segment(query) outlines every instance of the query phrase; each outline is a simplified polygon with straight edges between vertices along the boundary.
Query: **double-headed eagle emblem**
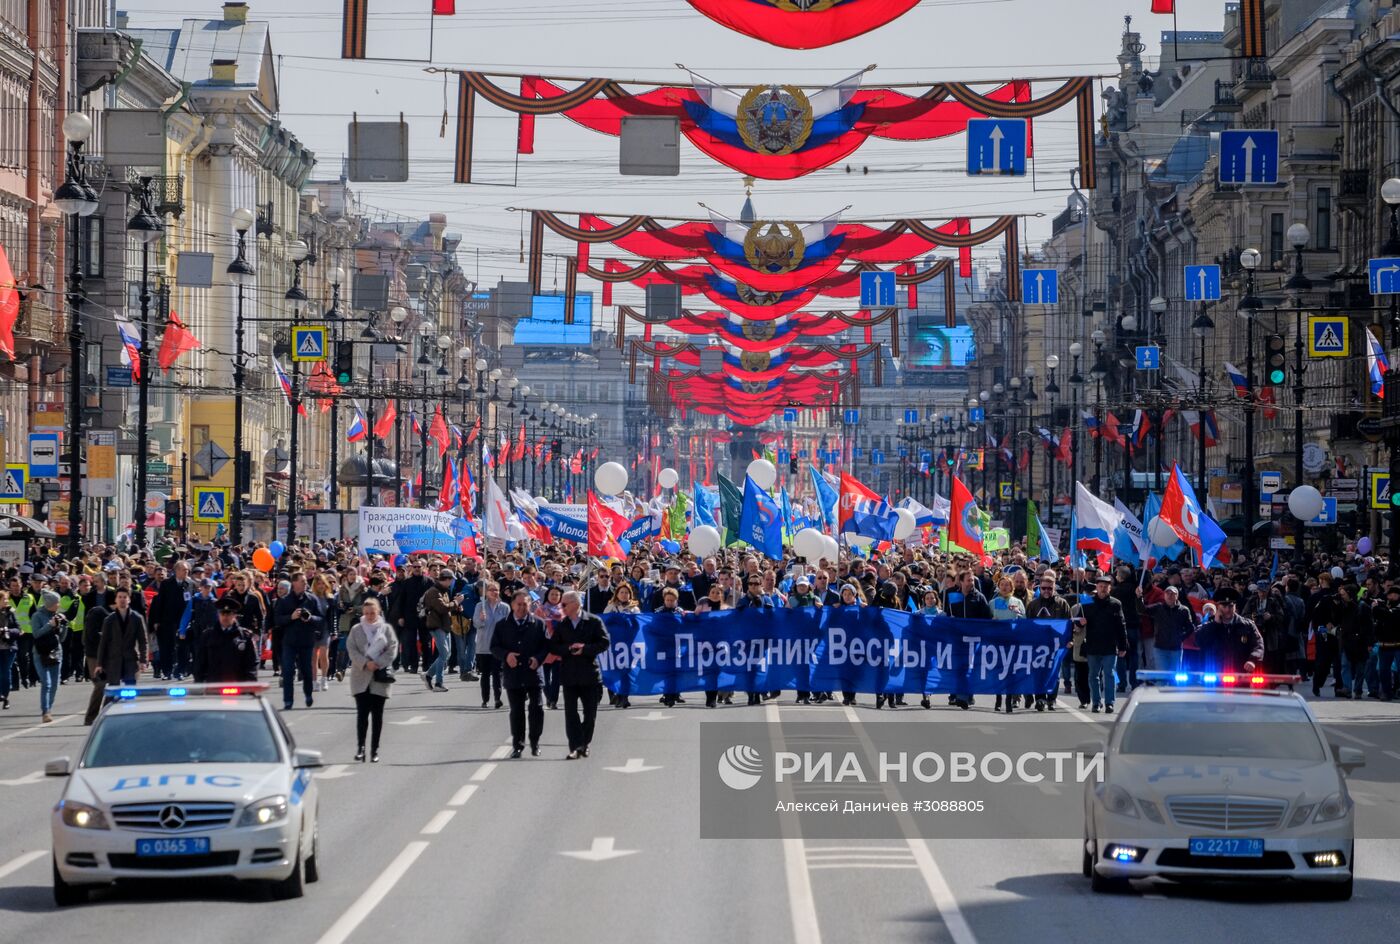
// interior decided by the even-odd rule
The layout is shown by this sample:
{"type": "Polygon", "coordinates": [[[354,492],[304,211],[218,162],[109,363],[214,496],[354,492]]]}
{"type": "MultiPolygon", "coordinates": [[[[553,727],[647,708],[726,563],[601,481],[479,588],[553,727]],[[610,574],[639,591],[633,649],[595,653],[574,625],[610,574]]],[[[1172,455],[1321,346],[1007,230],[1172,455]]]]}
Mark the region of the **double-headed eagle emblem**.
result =
{"type": "Polygon", "coordinates": [[[749,89],[741,100],[736,117],[739,132],[746,146],[755,152],[774,156],[791,154],[806,143],[811,134],[814,118],[811,102],[801,89],[792,85],[777,86],[759,86],[749,89]]]}

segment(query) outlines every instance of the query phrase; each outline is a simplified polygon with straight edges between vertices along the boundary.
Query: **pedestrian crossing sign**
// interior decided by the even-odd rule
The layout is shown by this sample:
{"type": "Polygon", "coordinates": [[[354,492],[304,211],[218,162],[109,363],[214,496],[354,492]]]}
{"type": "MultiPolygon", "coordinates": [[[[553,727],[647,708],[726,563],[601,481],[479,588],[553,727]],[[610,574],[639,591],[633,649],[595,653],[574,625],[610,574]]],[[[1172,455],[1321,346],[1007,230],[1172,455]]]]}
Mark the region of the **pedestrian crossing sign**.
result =
{"type": "Polygon", "coordinates": [[[1387,510],[1391,508],[1390,483],[1391,477],[1389,471],[1371,471],[1370,476],[1370,508],[1378,510],[1387,510]]]}
{"type": "Polygon", "coordinates": [[[326,329],[322,327],[309,327],[294,327],[293,333],[292,360],[298,362],[323,362],[327,360],[326,345],[326,329]]]}
{"type": "Polygon", "coordinates": [[[1309,356],[1314,357],[1349,357],[1349,321],[1346,316],[1326,315],[1311,315],[1308,319],[1309,356]]]}
{"type": "Polygon", "coordinates": [[[202,487],[196,486],[193,491],[193,520],[198,523],[227,523],[229,519],[230,488],[202,487]]]}
{"type": "Polygon", "coordinates": [[[0,482],[0,503],[17,503],[25,501],[25,489],[28,476],[28,464],[6,464],[4,468],[4,475],[3,482],[0,482]]]}

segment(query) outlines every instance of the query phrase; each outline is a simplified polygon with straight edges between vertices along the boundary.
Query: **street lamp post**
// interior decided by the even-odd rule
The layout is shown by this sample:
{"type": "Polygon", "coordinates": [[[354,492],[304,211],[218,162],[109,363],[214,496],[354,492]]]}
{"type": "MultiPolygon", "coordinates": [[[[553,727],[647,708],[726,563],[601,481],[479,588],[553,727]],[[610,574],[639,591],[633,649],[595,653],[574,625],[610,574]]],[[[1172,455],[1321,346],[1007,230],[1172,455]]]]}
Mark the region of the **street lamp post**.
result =
{"type": "Polygon", "coordinates": [[[1080,394],[1086,379],[1080,372],[1080,362],[1083,352],[1083,344],[1077,341],[1071,343],[1069,349],[1072,359],[1072,371],[1069,379],[1072,395],[1072,402],[1070,422],[1071,434],[1071,445],[1070,482],[1067,489],[1071,496],[1072,504],[1075,487],[1078,480],[1078,453],[1077,448],[1081,441],[1077,431],[1082,418],[1080,414],[1080,394]]]}
{"type": "Polygon", "coordinates": [[[1052,451],[1047,455],[1046,464],[1045,486],[1046,492],[1045,497],[1049,511],[1045,513],[1050,516],[1046,521],[1053,519],[1056,471],[1055,467],[1057,458],[1053,451],[1058,441],[1055,437],[1055,423],[1056,399],[1061,390],[1055,378],[1060,361],[1058,355],[1050,354],[1045,359],[1048,377],[1044,390],[1049,399],[1047,419],[1047,428],[1051,436],[1050,447],[1052,451]]]}
{"type": "MultiPolygon", "coordinates": [[[[1381,195],[1389,211],[1389,235],[1381,249],[1381,257],[1391,257],[1400,255],[1400,178],[1389,178],[1381,185],[1381,195]]],[[[1392,487],[1390,505],[1389,551],[1389,576],[1393,577],[1400,572],[1400,504],[1396,504],[1399,493],[1392,487]]],[[[1389,331],[1391,347],[1400,346],[1400,296],[1392,294],[1390,298],[1390,320],[1389,331]]],[[[1400,470],[1400,459],[1393,433],[1389,433],[1387,437],[1390,449],[1389,466],[1392,484],[1397,481],[1396,477],[1400,470]]],[[[1391,404],[1383,410],[1383,416],[1395,407],[1391,404]]],[[[1395,365],[1387,374],[1393,374],[1399,365],[1395,365]]]]}
{"type": "MultiPolygon", "coordinates": [[[[331,392],[329,472],[330,483],[329,506],[331,510],[339,510],[339,491],[338,474],[339,452],[339,402],[333,387],[331,392]]],[[[331,305],[325,316],[331,330],[333,340],[332,349],[336,348],[341,338],[343,317],[340,308],[341,287],[346,277],[343,268],[337,267],[332,271],[332,296],[331,305]]]]}
{"type": "Polygon", "coordinates": [[[82,400],[83,342],[82,310],[84,299],[80,219],[91,216],[100,206],[97,196],[88,183],[81,150],[92,133],[92,121],[83,112],[73,112],[63,121],[63,132],[69,143],[65,179],[53,196],[60,211],[69,216],[71,254],[68,297],[69,313],[68,337],[70,350],[69,379],[70,418],[69,423],[69,473],[70,491],[67,544],[69,555],[75,557],[81,553],[82,535],[82,482],[81,465],[83,404],[82,400]]]}
{"type": "Polygon", "coordinates": [[[1202,301],[1198,315],[1190,327],[1199,342],[1198,385],[1197,393],[1198,407],[1198,444],[1197,489],[1198,495],[1208,495],[1208,484],[1206,478],[1207,382],[1206,365],[1206,341],[1216,325],[1206,312],[1206,303],[1202,301]]]}
{"type": "MultiPolygon", "coordinates": [[[[981,466],[983,510],[990,510],[992,505],[990,493],[988,491],[988,467],[996,457],[996,449],[994,444],[992,448],[993,456],[986,455],[985,444],[981,466]]],[[[983,440],[986,444],[990,438],[988,434],[991,428],[988,412],[992,393],[985,389],[980,392],[978,398],[982,412],[983,440]]]]}
{"type": "Polygon", "coordinates": [[[161,237],[165,225],[153,208],[152,177],[141,177],[136,192],[138,204],[136,212],[126,225],[127,233],[141,244],[141,277],[139,338],[140,342],[135,369],[138,387],[137,471],[135,511],[135,540],[138,547],[145,547],[147,540],[145,505],[148,482],[149,423],[149,390],[150,304],[152,297],[149,281],[150,273],[150,245],[161,237]]]}
{"type": "MultiPolygon", "coordinates": [[[[1034,388],[1034,367],[1028,364],[1024,382],[1026,390],[1023,398],[1026,415],[1026,452],[1027,458],[1026,481],[1026,503],[1032,502],[1035,492],[1035,479],[1034,458],[1037,451],[1035,441],[1038,436],[1036,429],[1036,405],[1039,399],[1034,388]]],[[[1026,532],[1027,534],[1030,522],[1026,521],[1026,532]]]]}
{"type": "Polygon", "coordinates": [[[1291,298],[1295,315],[1295,373],[1293,386],[1295,401],[1295,464],[1294,487],[1304,484],[1303,452],[1304,436],[1303,402],[1305,393],[1304,376],[1306,371],[1303,323],[1303,294],[1312,288],[1311,280],[1305,275],[1303,267],[1303,252],[1310,238],[1308,228],[1303,223],[1295,223],[1287,229],[1287,238],[1295,253],[1294,271],[1283,286],[1291,298]]]}
{"type": "MultiPolygon", "coordinates": [[[[1155,489],[1160,494],[1163,489],[1163,450],[1165,438],[1165,431],[1163,421],[1164,412],[1160,400],[1153,418],[1155,432],[1154,465],[1155,489]]],[[[1149,327],[1148,342],[1152,343],[1159,338],[1166,338],[1162,326],[1164,316],[1168,308],[1168,301],[1160,296],[1154,296],[1149,303],[1149,308],[1153,316],[1152,323],[1149,327]]],[[[1162,385],[1160,368],[1154,372],[1153,386],[1160,393],[1162,385]]]]}
{"type": "Polygon", "coordinates": [[[248,497],[249,485],[246,479],[248,467],[244,459],[244,425],[243,421],[245,378],[244,323],[244,288],[256,279],[256,271],[246,256],[246,237],[255,220],[254,212],[240,207],[233,212],[232,221],[236,236],[236,252],[226,271],[236,289],[235,354],[233,365],[234,393],[234,492],[230,511],[232,543],[236,546],[242,545],[243,536],[243,504],[248,497]]]}
{"type": "Polygon", "coordinates": [[[1103,394],[1103,382],[1108,372],[1108,366],[1105,358],[1104,347],[1106,336],[1102,329],[1095,329],[1090,338],[1095,347],[1095,358],[1089,372],[1096,385],[1094,410],[1097,434],[1094,438],[1094,464],[1093,491],[1096,496],[1101,496],[1104,427],[1103,394]]]}
{"type": "Polygon", "coordinates": [[[1246,277],[1245,294],[1238,304],[1239,314],[1245,318],[1247,327],[1245,429],[1245,453],[1242,491],[1245,529],[1243,548],[1247,561],[1253,548],[1255,519],[1257,512],[1257,484],[1254,457],[1255,442],[1254,435],[1255,394],[1254,359],[1254,317],[1263,304],[1255,294],[1255,271],[1260,263],[1261,255],[1257,249],[1249,248],[1242,252],[1239,260],[1246,277]]]}
{"type": "MultiPolygon", "coordinates": [[[[286,547],[296,546],[298,517],[300,500],[299,451],[300,373],[298,361],[293,356],[291,364],[289,404],[290,410],[290,422],[288,520],[286,547]]],[[[295,239],[288,244],[287,251],[293,266],[293,283],[283,296],[287,300],[293,302],[293,311],[290,349],[295,353],[295,335],[301,312],[301,303],[307,300],[307,295],[301,285],[301,269],[309,253],[309,246],[302,239],[295,239]]]]}

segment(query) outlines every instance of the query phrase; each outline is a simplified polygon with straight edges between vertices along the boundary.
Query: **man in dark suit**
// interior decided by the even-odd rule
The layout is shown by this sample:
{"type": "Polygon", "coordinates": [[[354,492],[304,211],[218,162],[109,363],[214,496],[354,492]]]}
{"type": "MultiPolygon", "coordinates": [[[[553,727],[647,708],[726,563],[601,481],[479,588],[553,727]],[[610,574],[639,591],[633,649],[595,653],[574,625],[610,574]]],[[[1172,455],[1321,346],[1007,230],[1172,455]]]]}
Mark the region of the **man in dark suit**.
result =
{"type": "Polygon", "coordinates": [[[173,565],[172,574],[160,583],[151,607],[150,616],[151,629],[157,641],[157,655],[156,676],[167,680],[171,679],[176,669],[176,639],[187,609],[191,603],[195,588],[188,576],[188,566],[184,560],[178,560],[173,565]]]}
{"type": "Polygon", "coordinates": [[[677,608],[689,612],[694,612],[696,601],[694,592],[682,584],[679,565],[673,561],[669,561],[664,568],[664,582],[652,592],[650,599],[650,608],[653,612],[661,609],[663,605],[662,595],[666,589],[671,588],[677,592],[677,608]]]}
{"type": "Polygon", "coordinates": [[[293,706],[294,672],[300,672],[306,707],[313,706],[313,675],[312,660],[316,641],[326,629],[322,604],[314,595],[307,592],[306,579],[302,573],[292,578],[291,591],[276,604],[273,615],[274,626],[282,628],[282,679],[284,710],[291,710],[293,706]]]}
{"type": "Polygon", "coordinates": [[[602,614],[613,596],[615,589],[611,572],[607,568],[599,571],[595,579],[595,586],[588,588],[585,608],[587,612],[595,615],[602,614]]]}
{"type": "Polygon", "coordinates": [[[148,639],[145,619],[131,607],[131,592],[129,588],[120,588],[116,591],[114,609],[104,620],[95,657],[94,690],[91,696],[85,723],[90,724],[100,709],[106,684],[134,685],[140,668],[148,663],[148,639]]]}
{"type": "Polygon", "coordinates": [[[557,623],[550,644],[550,651],[560,658],[559,677],[563,688],[566,731],[569,743],[568,760],[587,756],[593,735],[602,682],[601,674],[596,657],[608,648],[609,642],[608,632],[599,617],[583,611],[581,594],[570,590],[563,595],[562,607],[564,618],[557,623]],[[582,704],[582,718],[578,712],[582,704]]]}
{"type": "Polygon", "coordinates": [[[491,654],[503,664],[502,681],[510,703],[509,714],[513,750],[510,756],[516,760],[522,755],[527,733],[526,707],[528,702],[528,729],[531,754],[538,757],[544,717],[541,697],[543,682],[542,664],[550,648],[542,622],[529,615],[530,598],[527,591],[518,588],[512,597],[510,616],[496,624],[491,643],[491,654]]]}

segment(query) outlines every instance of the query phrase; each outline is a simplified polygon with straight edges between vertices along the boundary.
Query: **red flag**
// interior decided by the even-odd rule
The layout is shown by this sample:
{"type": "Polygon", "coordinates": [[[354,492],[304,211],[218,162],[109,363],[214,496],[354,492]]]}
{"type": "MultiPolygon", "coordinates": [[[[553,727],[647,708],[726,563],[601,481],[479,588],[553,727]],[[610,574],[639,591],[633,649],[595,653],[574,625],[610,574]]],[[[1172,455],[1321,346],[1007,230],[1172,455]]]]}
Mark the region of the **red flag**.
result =
{"type": "Polygon", "coordinates": [[[161,369],[170,370],[180,356],[187,352],[199,349],[201,344],[198,338],[184,325],[175,312],[171,310],[158,354],[158,363],[161,369]]]}
{"type": "Polygon", "coordinates": [[[1103,436],[1105,440],[1120,446],[1126,446],[1126,438],[1119,428],[1119,421],[1114,411],[1110,410],[1105,412],[1103,436]]]}
{"type": "Polygon", "coordinates": [[[437,443],[439,456],[445,455],[449,448],[450,436],[442,410],[441,404],[438,404],[428,430],[428,438],[437,443]]]}
{"type": "Polygon", "coordinates": [[[626,553],[616,539],[630,524],[627,518],[612,509],[599,500],[593,491],[589,490],[587,500],[588,533],[587,552],[591,555],[600,555],[608,557],[625,558],[626,553]]]}
{"type": "Polygon", "coordinates": [[[479,416],[466,437],[466,444],[470,445],[475,441],[479,434],[481,429],[481,420],[479,416]]]}
{"type": "Polygon", "coordinates": [[[1151,0],[1151,13],[1156,14],[1175,14],[1174,6],[1175,0],[1151,0]]]}
{"type": "Polygon", "coordinates": [[[1173,464],[1172,474],[1163,496],[1158,515],[1182,541],[1194,550],[1199,560],[1202,550],[1202,542],[1200,536],[1200,521],[1201,511],[1194,499],[1188,499],[1182,486],[1182,476],[1178,465],[1173,464]]]}
{"type": "Polygon", "coordinates": [[[372,432],[376,438],[385,439],[392,432],[397,416],[395,401],[387,401],[386,408],[382,416],[376,419],[372,432]]]}
{"type": "MultiPolygon", "coordinates": [[[[3,246],[0,246],[0,350],[10,357],[14,358],[15,346],[13,329],[19,315],[20,301],[15,278],[3,246]]],[[[133,358],[133,376],[135,376],[137,361],[133,358]]]]}
{"type": "MultiPolygon", "coordinates": [[[[455,6],[455,0],[433,0],[432,5],[432,15],[455,15],[456,11],[455,6]]],[[[1159,0],[1154,0],[1154,4],[1161,1],[1159,0]]]]}
{"type": "Polygon", "coordinates": [[[1070,465],[1072,461],[1072,430],[1067,426],[1061,435],[1059,443],[1055,453],[1055,458],[1060,462],[1066,465],[1070,465]]]}
{"type": "Polygon", "coordinates": [[[949,542],[968,552],[980,555],[984,555],[981,520],[976,503],[970,491],[959,478],[954,477],[953,481],[948,528],[948,536],[949,542]]]}

